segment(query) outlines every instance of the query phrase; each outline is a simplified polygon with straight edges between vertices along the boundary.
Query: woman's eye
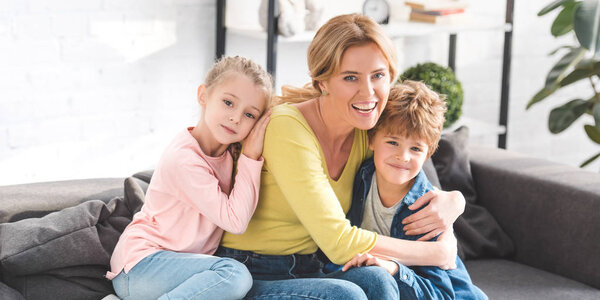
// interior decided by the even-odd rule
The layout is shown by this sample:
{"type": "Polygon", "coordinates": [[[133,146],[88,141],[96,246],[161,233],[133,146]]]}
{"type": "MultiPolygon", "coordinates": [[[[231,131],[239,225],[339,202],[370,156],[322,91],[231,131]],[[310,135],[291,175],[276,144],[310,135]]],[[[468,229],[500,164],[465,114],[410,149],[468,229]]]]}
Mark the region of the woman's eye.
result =
{"type": "Polygon", "coordinates": [[[223,100],[224,104],[230,107],[234,105],[233,104],[231,101],[227,100],[223,100]]]}
{"type": "Polygon", "coordinates": [[[357,80],[357,77],[352,75],[348,76],[345,76],[344,79],[346,81],[353,81],[357,80]]]}
{"type": "Polygon", "coordinates": [[[385,73],[381,72],[374,74],[373,77],[375,79],[380,79],[385,77],[385,73]]]}
{"type": "Polygon", "coordinates": [[[245,113],[245,116],[249,118],[254,119],[256,118],[253,114],[249,113],[245,113]]]}
{"type": "Polygon", "coordinates": [[[388,141],[385,143],[392,145],[392,146],[396,146],[399,144],[395,141],[388,141]]]}

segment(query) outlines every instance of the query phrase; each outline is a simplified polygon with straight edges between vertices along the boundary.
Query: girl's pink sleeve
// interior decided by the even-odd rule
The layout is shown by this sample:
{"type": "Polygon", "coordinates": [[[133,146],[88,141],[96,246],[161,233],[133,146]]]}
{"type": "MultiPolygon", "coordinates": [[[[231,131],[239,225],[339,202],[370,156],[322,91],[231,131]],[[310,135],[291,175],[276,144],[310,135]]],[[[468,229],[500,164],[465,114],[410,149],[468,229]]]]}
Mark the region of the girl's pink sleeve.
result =
{"type": "Polygon", "coordinates": [[[235,183],[228,196],[220,187],[218,180],[207,163],[201,159],[194,161],[180,164],[179,170],[175,170],[176,175],[174,184],[179,193],[178,198],[189,203],[213,223],[226,231],[236,234],[240,234],[244,232],[256,208],[259,195],[261,169],[264,161],[262,157],[258,161],[249,158],[241,154],[237,164],[237,174],[235,178],[235,183]]]}

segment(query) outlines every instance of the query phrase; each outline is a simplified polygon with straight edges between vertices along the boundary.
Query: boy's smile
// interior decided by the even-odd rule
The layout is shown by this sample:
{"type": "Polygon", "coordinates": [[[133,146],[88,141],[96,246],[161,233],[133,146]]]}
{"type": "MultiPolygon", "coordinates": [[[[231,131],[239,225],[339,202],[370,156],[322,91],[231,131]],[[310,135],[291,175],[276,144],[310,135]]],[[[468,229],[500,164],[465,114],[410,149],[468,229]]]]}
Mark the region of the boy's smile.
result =
{"type": "Polygon", "coordinates": [[[427,158],[428,148],[426,140],[394,134],[386,133],[382,131],[378,131],[370,142],[370,147],[374,152],[374,161],[376,169],[377,182],[381,194],[389,194],[391,192],[403,191],[407,192],[414,179],[420,171],[423,164],[427,158]]]}

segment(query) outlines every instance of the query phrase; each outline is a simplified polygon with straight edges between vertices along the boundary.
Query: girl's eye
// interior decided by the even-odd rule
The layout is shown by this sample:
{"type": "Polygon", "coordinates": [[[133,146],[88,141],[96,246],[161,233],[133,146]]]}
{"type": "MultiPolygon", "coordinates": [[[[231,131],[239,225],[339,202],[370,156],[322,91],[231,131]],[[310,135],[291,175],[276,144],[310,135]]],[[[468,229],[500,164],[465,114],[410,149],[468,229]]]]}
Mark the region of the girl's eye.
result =
{"type": "Polygon", "coordinates": [[[233,106],[233,102],[232,102],[228,100],[223,100],[224,104],[230,107],[233,106]]]}
{"type": "Polygon", "coordinates": [[[251,119],[255,119],[256,118],[253,114],[249,113],[245,113],[245,116],[251,119]]]}
{"type": "Polygon", "coordinates": [[[357,77],[352,75],[348,75],[350,76],[345,76],[343,79],[346,81],[353,81],[357,80],[357,77]]]}
{"type": "Polygon", "coordinates": [[[385,143],[392,145],[392,146],[396,146],[399,144],[395,141],[388,141],[385,143]]]}
{"type": "Polygon", "coordinates": [[[373,77],[375,79],[380,79],[385,77],[385,73],[381,72],[374,74],[373,77]]]}

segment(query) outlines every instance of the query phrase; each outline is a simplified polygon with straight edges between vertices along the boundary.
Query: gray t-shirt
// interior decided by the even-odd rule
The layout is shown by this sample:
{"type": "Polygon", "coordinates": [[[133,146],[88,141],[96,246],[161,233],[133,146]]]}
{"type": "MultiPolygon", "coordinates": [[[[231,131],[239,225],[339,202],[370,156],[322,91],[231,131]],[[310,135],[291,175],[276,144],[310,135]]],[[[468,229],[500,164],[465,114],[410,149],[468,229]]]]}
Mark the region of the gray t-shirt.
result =
{"type": "Polygon", "coordinates": [[[394,216],[402,201],[400,201],[391,207],[387,208],[382,204],[378,191],[376,177],[376,172],[373,175],[370,189],[365,200],[365,208],[363,214],[362,224],[360,226],[361,228],[369,230],[385,236],[390,236],[390,230],[394,216]]]}

